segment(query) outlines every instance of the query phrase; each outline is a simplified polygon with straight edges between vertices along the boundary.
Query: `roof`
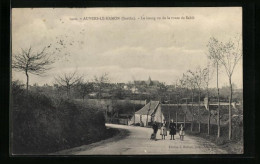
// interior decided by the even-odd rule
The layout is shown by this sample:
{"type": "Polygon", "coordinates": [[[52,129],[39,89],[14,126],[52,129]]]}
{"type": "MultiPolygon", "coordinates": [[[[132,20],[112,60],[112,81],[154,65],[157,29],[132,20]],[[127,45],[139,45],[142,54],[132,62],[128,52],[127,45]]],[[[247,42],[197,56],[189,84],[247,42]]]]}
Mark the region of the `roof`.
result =
{"type": "MultiPolygon", "coordinates": [[[[166,120],[173,119],[175,122],[176,117],[176,113],[178,113],[178,121],[183,121],[184,119],[184,113],[186,113],[186,121],[191,121],[192,113],[191,106],[188,106],[188,109],[186,105],[185,106],[183,105],[179,105],[179,108],[178,105],[174,104],[162,104],[161,106],[161,110],[166,120]]],[[[199,107],[195,106],[194,105],[194,110],[195,110],[199,107]]]]}
{"type": "Polygon", "coordinates": [[[135,114],[145,115],[149,114],[147,115],[151,115],[155,112],[156,112],[157,109],[160,102],[158,101],[151,101],[144,106],[144,107],[139,110],[140,111],[135,112],[135,114]]]}
{"type": "MultiPolygon", "coordinates": [[[[175,104],[161,104],[161,110],[166,120],[173,119],[175,122],[176,120],[176,111],[178,114],[178,121],[184,121],[184,113],[186,113],[186,121],[189,122],[192,120],[192,106],[187,106],[183,104],[178,106],[175,104]]],[[[201,104],[200,111],[200,122],[206,124],[208,121],[208,110],[206,110],[204,104],[201,104]]],[[[228,105],[221,105],[220,108],[220,114],[221,116],[228,115],[228,105]]],[[[198,120],[198,105],[193,104],[195,105],[193,106],[194,110],[194,119],[195,121],[198,120]]],[[[211,118],[211,124],[217,124],[216,116],[212,115],[211,118]]],[[[237,106],[236,109],[232,108],[232,112],[233,114],[237,114],[239,112],[238,109],[242,107],[241,106],[237,106]]],[[[216,110],[218,106],[216,105],[210,105],[210,108],[211,112],[217,111],[216,110]]],[[[221,122],[225,121],[225,118],[223,118],[222,117],[221,122]]]]}

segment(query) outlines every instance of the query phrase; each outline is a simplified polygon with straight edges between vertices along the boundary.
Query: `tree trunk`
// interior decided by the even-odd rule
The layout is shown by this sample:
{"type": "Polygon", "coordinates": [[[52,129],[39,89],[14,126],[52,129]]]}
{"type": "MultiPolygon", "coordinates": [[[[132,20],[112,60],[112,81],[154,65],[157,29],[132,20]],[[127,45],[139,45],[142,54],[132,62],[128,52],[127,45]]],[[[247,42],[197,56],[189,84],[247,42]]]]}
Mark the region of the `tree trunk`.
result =
{"type": "Polygon", "coordinates": [[[135,107],[133,107],[133,111],[134,119],[134,125],[135,123],[135,107]]]}
{"type": "Polygon", "coordinates": [[[109,105],[108,104],[105,112],[105,121],[107,122],[108,121],[108,117],[107,113],[109,109],[109,105]]]}
{"type": "Polygon", "coordinates": [[[232,88],[231,77],[229,77],[230,92],[229,103],[229,140],[231,140],[232,136],[232,105],[231,107],[232,99],[232,88]]]}
{"type": "Polygon", "coordinates": [[[185,128],[186,120],[186,114],[188,110],[188,103],[186,98],[186,111],[184,113],[184,126],[185,128]]]}
{"type": "Polygon", "coordinates": [[[218,97],[220,97],[219,93],[218,78],[218,62],[217,65],[217,87],[218,101],[217,116],[217,123],[218,129],[217,136],[219,139],[220,135],[220,98],[218,97]]]}
{"type": "Polygon", "coordinates": [[[199,130],[199,134],[201,132],[201,128],[200,125],[201,127],[200,123],[201,125],[200,120],[200,107],[201,103],[200,105],[200,100],[201,94],[199,89],[199,105],[198,114],[198,118],[199,128],[198,126],[199,130]]]}
{"type": "Polygon", "coordinates": [[[99,87],[98,99],[101,100],[101,87],[99,87]]]}
{"type": "Polygon", "coordinates": [[[69,100],[70,96],[70,87],[67,87],[67,97],[69,100]]]}
{"type": "Polygon", "coordinates": [[[177,124],[178,120],[178,114],[176,110],[176,129],[178,126],[178,122],[177,124]]]}
{"type": "Polygon", "coordinates": [[[208,102],[207,106],[209,114],[208,112],[208,135],[210,135],[210,119],[211,115],[210,111],[209,98],[209,93],[207,93],[208,95],[208,102]]]}
{"type": "Polygon", "coordinates": [[[193,103],[194,99],[193,101],[194,93],[192,91],[192,114],[191,127],[191,133],[193,130],[193,126],[194,118],[194,114],[193,103]]]}
{"type": "Polygon", "coordinates": [[[186,112],[184,112],[184,128],[186,124],[186,112]]]}
{"type": "Polygon", "coordinates": [[[29,76],[27,71],[25,71],[26,77],[26,90],[28,94],[29,81],[29,76]]]}
{"type": "Polygon", "coordinates": [[[178,102],[179,103],[177,94],[176,97],[177,106],[176,115],[176,129],[178,124],[177,121],[178,123],[178,112],[177,114],[179,106],[178,102]]]}
{"type": "MultiPolygon", "coordinates": [[[[135,103],[133,103],[133,112],[134,124],[135,126],[135,103]]],[[[134,95],[132,95],[132,100],[134,97],[134,95]]],[[[146,105],[146,104],[145,103],[145,105],[146,105]]]]}
{"type": "MultiPolygon", "coordinates": [[[[170,116],[170,112],[168,108],[169,121],[169,124],[171,120],[170,116]]],[[[169,125],[168,123],[168,127],[169,129],[169,125]]]]}
{"type": "Polygon", "coordinates": [[[169,119],[168,127],[169,129],[170,120],[171,122],[170,109],[170,105],[169,107],[170,101],[170,93],[169,96],[168,107],[168,111],[169,119]]]}

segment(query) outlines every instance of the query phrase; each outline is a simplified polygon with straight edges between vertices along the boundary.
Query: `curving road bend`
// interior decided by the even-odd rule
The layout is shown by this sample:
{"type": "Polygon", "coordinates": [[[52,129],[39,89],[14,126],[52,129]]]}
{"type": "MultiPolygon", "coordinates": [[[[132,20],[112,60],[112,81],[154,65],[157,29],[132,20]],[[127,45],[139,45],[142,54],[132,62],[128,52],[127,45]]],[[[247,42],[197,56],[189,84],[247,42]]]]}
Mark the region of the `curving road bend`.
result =
{"type": "Polygon", "coordinates": [[[228,154],[225,150],[219,148],[214,144],[204,139],[197,137],[185,135],[184,141],[180,141],[178,134],[175,136],[175,140],[170,140],[170,135],[166,136],[165,140],[162,140],[158,130],[157,137],[158,141],[150,140],[150,136],[152,132],[152,128],[138,127],[121,125],[109,124],[105,124],[109,128],[114,128],[121,129],[121,133],[119,135],[112,138],[95,143],[88,145],[84,145],[79,147],[61,151],[54,154],[73,155],[146,155],[181,154],[228,154]]]}

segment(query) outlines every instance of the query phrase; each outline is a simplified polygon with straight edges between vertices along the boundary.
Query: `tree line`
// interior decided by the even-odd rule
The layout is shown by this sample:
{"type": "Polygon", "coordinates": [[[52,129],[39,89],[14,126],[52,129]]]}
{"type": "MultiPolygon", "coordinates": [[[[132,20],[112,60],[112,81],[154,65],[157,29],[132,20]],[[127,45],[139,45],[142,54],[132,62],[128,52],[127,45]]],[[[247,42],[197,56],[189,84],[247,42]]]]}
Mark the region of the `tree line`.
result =
{"type": "MultiPolygon", "coordinates": [[[[180,99],[191,97],[191,104],[195,103],[194,99],[196,98],[199,105],[198,113],[200,110],[202,96],[207,98],[209,101],[213,96],[215,99],[215,95],[209,87],[209,83],[213,76],[216,76],[217,99],[218,105],[217,111],[218,137],[220,136],[220,116],[219,112],[221,99],[219,84],[219,70],[222,69],[225,71],[229,84],[229,93],[228,97],[229,105],[229,139],[232,139],[232,114],[233,88],[232,77],[235,69],[242,56],[241,37],[231,38],[228,42],[223,42],[214,37],[211,37],[208,42],[207,47],[208,64],[206,68],[202,68],[199,66],[194,70],[188,70],[176,81],[174,85],[165,85],[165,83],[160,83],[153,87],[146,85],[139,85],[134,82],[126,84],[128,90],[122,87],[122,85],[113,85],[109,83],[109,77],[106,73],[100,76],[95,76],[93,81],[85,81],[84,76],[80,75],[76,72],[62,74],[55,77],[55,83],[56,89],[65,92],[68,99],[71,99],[71,90],[76,91],[80,96],[83,99],[90,93],[94,91],[97,93],[97,98],[102,99],[102,93],[109,90],[112,96],[111,98],[124,97],[131,95],[130,98],[133,99],[143,98],[152,100],[155,99],[162,101],[173,101],[173,96],[176,97],[175,103],[180,103],[180,99]]],[[[30,74],[38,75],[40,76],[50,69],[54,62],[46,51],[46,46],[39,52],[34,52],[31,47],[26,50],[22,49],[20,53],[13,55],[12,68],[25,74],[26,78],[26,90],[28,93],[29,83],[29,78],[30,74]]],[[[208,104],[209,118],[210,123],[210,109],[208,104]]],[[[200,130],[200,119],[198,119],[199,123],[199,132],[200,130]]],[[[200,118],[200,113],[197,114],[200,118]]],[[[210,131],[209,127],[207,131],[210,131]]]]}

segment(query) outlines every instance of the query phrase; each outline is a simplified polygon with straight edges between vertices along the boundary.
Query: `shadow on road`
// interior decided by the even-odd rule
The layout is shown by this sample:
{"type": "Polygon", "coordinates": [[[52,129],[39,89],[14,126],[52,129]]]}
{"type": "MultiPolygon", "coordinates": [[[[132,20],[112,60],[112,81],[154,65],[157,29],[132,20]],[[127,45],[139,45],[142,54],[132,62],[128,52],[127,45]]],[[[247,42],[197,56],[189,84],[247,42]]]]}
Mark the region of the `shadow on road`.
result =
{"type": "Polygon", "coordinates": [[[51,155],[70,155],[80,151],[85,151],[101,145],[103,145],[110,142],[119,141],[126,138],[126,137],[130,135],[130,131],[125,129],[113,128],[109,128],[106,130],[110,131],[115,134],[110,137],[110,138],[102,140],[101,141],[86,145],[82,145],[82,146],[69,149],[64,150],[57,152],[49,154],[51,155]]]}

